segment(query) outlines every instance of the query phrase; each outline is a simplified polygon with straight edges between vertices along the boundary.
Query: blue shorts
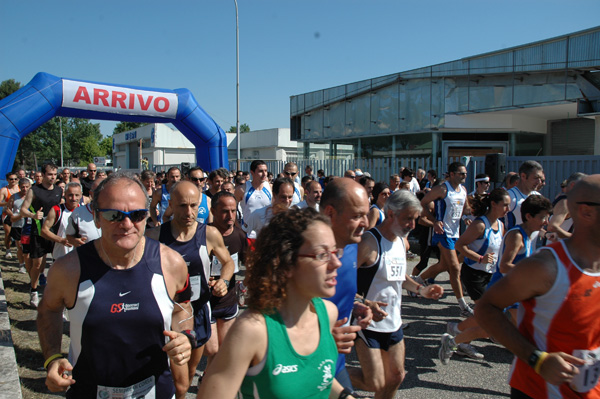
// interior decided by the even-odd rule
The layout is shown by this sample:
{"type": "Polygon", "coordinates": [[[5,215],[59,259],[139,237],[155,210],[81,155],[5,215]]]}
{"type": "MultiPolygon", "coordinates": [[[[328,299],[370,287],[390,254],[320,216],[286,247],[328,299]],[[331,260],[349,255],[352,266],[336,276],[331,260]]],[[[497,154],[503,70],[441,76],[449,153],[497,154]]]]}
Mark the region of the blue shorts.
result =
{"type": "Polygon", "coordinates": [[[238,304],[237,303],[229,307],[224,308],[216,309],[211,312],[211,324],[215,324],[217,321],[217,319],[230,320],[235,318],[238,316],[239,310],[238,304]]]}
{"type": "Polygon", "coordinates": [[[358,332],[358,337],[362,339],[367,346],[372,349],[380,349],[388,351],[390,347],[402,341],[404,336],[402,326],[396,332],[388,333],[371,331],[369,330],[362,330],[358,332]]]}
{"type": "Polygon", "coordinates": [[[444,248],[448,249],[449,250],[455,250],[455,243],[456,243],[458,239],[456,238],[449,238],[444,234],[433,234],[431,241],[432,242],[432,246],[437,246],[438,242],[444,248]]]}
{"type": "Polygon", "coordinates": [[[204,345],[210,338],[212,329],[210,321],[211,319],[211,308],[207,302],[194,316],[194,329],[196,336],[197,344],[195,349],[200,347],[204,345]]]}

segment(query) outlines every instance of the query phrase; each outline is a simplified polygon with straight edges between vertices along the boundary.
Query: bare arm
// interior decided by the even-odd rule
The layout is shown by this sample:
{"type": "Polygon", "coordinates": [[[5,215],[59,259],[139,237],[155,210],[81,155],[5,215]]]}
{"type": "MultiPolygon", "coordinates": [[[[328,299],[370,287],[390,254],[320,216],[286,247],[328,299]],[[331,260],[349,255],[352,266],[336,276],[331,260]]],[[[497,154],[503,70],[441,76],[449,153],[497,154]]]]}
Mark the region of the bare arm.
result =
{"type": "Polygon", "coordinates": [[[48,214],[42,225],[41,232],[41,236],[56,243],[58,243],[67,246],[72,246],[67,239],[59,236],[55,234],[51,231],[51,228],[55,222],[56,218],[56,213],[53,207],[48,214]]]}
{"type": "Polygon", "coordinates": [[[469,243],[470,244],[482,236],[485,230],[485,225],[483,221],[479,220],[474,220],[469,226],[463,234],[461,235],[456,243],[456,250],[465,257],[479,263],[494,263],[494,254],[490,253],[485,255],[480,262],[481,255],[468,247],[469,243]]]}
{"type": "Polygon", "coordinates": [[[6,207],[8,203],[6,202],[6,198],[8,194],[8,187],[2,187],[4,188],[0,189],[0,207],[6,207]]]}
{"type": "Polygon", "coordinates": [[[561,228],[562,223],[563,223],[568,215],[567,200],[563,199],[556,204],[553,209],[553,214],[548,224],[547,231],[550,233],[556,233],[560,239],[571,237],[571,233],[561,228]]]}
{"type": "Polygon", "coordinates": [[[14,198],[12,195],[10,199],[9,199],[5,208],[5,211],[10,218],[11,222],[14,222],[20,219],[21,219],[20,213],[15,214],[12,210],[14,203],[14,198]]]}
{"type": "Polygon", "coordinates": [[[421,217],[427,219],[431,222],[435,233],[439,234],[443,233],[443,221],[437,221],[434,214],[432,213],[432,209],[430,206],[431,203],[438,199],[445,197],[447,190],[445,185],[441,184],[432,189],[431,191],[424,196],[421,202],[423,209],[421,217]]]}
{"type": "Polygon", "coordinates": [[[29,209],[33,199],[33,191],[31,188],[27,193],[25,198],[22,204],[20,209],[20,213],[23,217],[27,217],[38,220],[42,220],[43,218],[43,213],[41,209],[36,212],[37,213],[32,213],[29,209]]]}
{"type": "Polygon", "coordinates": [[[499,269],[501,273],[505,274],[515,267],[514,260],[519,252],[523,247],[523,243],[522,234],[517,231],[512,231],[505,236],[504,240],[504,251],[500,260],[499,269]]]}
{"type": "Polygon", "coordinates": [[[206,198],[207,202],[207,207],[209,211],[209,214],[207,219],[206,224],[212,224],[213,222],[213,217],[211,209],[212,209],[212,202],[211,198],[207,196],[206,198]]]}
{"type": "MultiPolygon", "coordinates": [[[[46,289],[38,308],[37,323],[37,328],[44,359],[48,359],[50,356],[61,353],[62,333],[63,329],[62,312],[65,306],[72,306],[75,300],[80,272],[78,255],[75,251],[57,260],[49,270],[46,289]]],[[[48,372],[45,383],[52,392],[64,391],[76,381],[69,376],[63,376],[63,372],[72,370],[72,366],[67,359],[62,358],[51,362],[48,366],[48,372]]]]}
{"type": "MultiPolygon", "coordinates": [[[[548,251],[542,251],[522,261],[504,277],[486,291],[475,307],[475,316],[480,326],[519,358],[526,363],[534,350],[538,349],[533,342],[529,342],[510,321],[503,313],[503,309],[511,304],[542,295],[549,291],[555,281],[557,272],[555,259],[548,251]]],[[[578,365],[583,364],[582,360],[566,354],[560,353],[550,353],[541,366],[540,375],[552,384],[565,383],[564,376],[573,370],[571,364],[578,365]]]]}
{"type": "Polygon", "coordinates": [[[153,193],[149,211],[150,212],[150,216],[155,226],[159,225],[160,223],[158,219],[157,205],[159,204],[162,194],[162,188],[158,189],[153,193]]]}
{"type": "Polygon", "coordinates": [[[368,219],[369,224],[367,229],[365,230],[368,230],[376,226],[380,213],[378,209],[374,207],[369,210],[368,219]]]}
{"type": "Polygon", "coordinates": [[[240,387],[248,368],[259,363],[267,353],[267,331],[265,321],[262,315],[249,311],[239,317],[228,332],[223,343],[204,376],[196,398],[211,399],[234,398],[240,387]]]}

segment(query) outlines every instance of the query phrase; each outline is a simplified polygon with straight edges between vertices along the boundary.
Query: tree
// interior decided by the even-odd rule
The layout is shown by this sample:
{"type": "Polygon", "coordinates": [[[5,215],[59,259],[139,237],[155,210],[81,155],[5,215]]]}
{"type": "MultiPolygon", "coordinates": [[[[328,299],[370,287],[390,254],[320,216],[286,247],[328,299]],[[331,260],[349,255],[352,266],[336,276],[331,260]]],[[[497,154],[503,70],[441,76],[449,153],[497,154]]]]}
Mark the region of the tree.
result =
{"type": "MultiPolygon", "coordinates": [[[[249,131],[251,130],[249,126],[250,125],[248,125],[244,123],[240,125],[240,129],[241,133],[251,132],[249,131]]],[[[229,132],[233,133],[237,133],[237,126],[231,126],[229,130],[229,132]]]]}
{"type": "Polygon", "coordinates": [[[0,83],[0,100],[5,99],[3,98],[7,97],[21,88],[21,84],[13,79],[9,79],[0,83]]]}
{"type": "MultiPolygon", "coordinates": [[[[113,134],[115,134],[127,131],[136,129],[143,126],[147,125],[147,123],[140,123],[134,122],[120,121],[116,126],[113,131],[113,134]]],[[[112,145],[111,143],[111,147],[112,149],[112,145]]]]}
{"type": "Polygon", "coordinates": [[[107,156],[111,158],[112,158],[112,152],[113,148],[112,145],[113,141],[112,137],[105,137],[100,141],[99,145],[101,152],[102,156],[107,156]]]}

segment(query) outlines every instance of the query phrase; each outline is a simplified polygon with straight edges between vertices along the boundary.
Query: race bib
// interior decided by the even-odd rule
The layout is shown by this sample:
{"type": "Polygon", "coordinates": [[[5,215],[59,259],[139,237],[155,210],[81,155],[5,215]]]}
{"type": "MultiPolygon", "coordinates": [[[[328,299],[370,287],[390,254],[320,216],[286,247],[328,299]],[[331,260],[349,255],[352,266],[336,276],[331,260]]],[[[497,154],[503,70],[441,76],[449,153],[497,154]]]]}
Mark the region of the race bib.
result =
{"type": "Polygon", "coordinates": [[[155,380],[154,376],[152,376],[138,383],[128,387],[109,387],[98,385],[97,392],[97,399],[156,399],[155,386],[155,380]]]}
{"type": "Polygon", "coordinates": [[[201,290],[201,276],[197,275],[195,276],[190,276],[190,284],[192,293],[191,296],[191,301],[194,301],[200,298],[201,290]]]}
{"type": "MultiPolygon", "coordinates": [[[[219,276],[221,275],[222,265],[220,261],[218,260],[216,256],[213,256],[211,264],[211,276],[219,276]]],[[[231,257],[234,262],[235,267],[234,269],[234,273],[238,273],[239,271],[238,260],[238,253],[236,253],[231,255],[231,257]]]]}
{"type": "Polygon", "coordinates": [[[401,281],[405,280],[405,261],[401,257],[387,256],[385,258],[385,262],[387,277],[387,281],[401,281]]]}
{"type": "Polygon", "coordinates": [[[570,386],[574,391],[582,393],[588,392],[597,385],[600,375],[600,347],[593,350],[574,350],[572,354],[574,356],[584,360],[585,364],[581,366],[577,366],[580,373],[574,376],[570,386]]]}

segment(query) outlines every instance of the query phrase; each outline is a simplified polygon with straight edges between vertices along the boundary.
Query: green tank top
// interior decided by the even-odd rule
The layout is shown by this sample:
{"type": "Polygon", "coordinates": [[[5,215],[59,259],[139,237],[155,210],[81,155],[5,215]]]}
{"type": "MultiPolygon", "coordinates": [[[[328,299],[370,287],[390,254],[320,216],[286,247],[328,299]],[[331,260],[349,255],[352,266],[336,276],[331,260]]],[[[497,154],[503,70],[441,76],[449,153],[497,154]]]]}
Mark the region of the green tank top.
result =
{"type": "Polygon", "coordinates": [[[240,391],[242,397],[251,399],[304,398],[328,398],[335,372],[338,354],[336,345],[331,333],[327,311],[322,299],[314,298],[312,302],[317,313],[320,331],[319,345],[313,353],[307,356],[299,355],[294,349],[289,339],[286,327],[278,311],[270,315],[264,314],[268,336],[268,345],[265,363],[261,371],[255,376],[246,376],[242,383],[240,391]]]}

